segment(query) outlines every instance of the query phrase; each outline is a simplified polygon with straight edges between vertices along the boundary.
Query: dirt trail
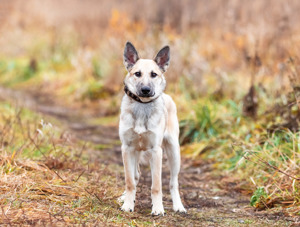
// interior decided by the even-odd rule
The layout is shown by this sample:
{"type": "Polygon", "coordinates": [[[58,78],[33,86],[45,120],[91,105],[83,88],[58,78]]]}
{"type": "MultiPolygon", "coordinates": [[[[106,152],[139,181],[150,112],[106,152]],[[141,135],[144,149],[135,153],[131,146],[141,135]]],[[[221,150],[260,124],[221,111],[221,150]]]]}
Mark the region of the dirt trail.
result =
{"type": "MultiPolygon", "coordinates": [[[[222,177],[213,175],[211,164],[203,162],[194,162],[183,157],[181,171],[179,179],[181,196],[184,204],[188,211],[188,214],[174,214],[168,188],[169,180],[169,171],[166,165],[166,159],[164,156],[163,177],[163,183],[164,205],[167,215],[164,217],[150,217],[150,193],[151,179],[149,167],[142,167],[142,174],[137,193],[137,201],[135,211],[138,215],[136,218],[146,217],[145,221],[153,220],[161,225],[174,226],[281,226],[288,226],[292,225],[297,226],[296,222],[300,221],[293,218],[285,217],[281,213],[273,214],[266,212],[255,212],[249,205],[249,197],[244,196],[235,191],[220,187],[222,177]]],[[[23,106],[46,115],[49,115],[58,119],[79,139],[97,144],[102,144],[110,145],[110,148],[105,148],[101,150],[101,157],[98,152],[92,152],[93,160],[110,165],[118,165],[122,166],[122,161],[120,147],[116,141],[118,141],[117,126],[105,126],[86,123],[86,119],[91,120],[92,116],[77,109],[72,109],[56,105],[55,101],[50,98],[42,99],[35,95],[18,91],[14,91],[0,87],[0,101],[4,100],[12,102],[20,106],[23,106]]]]}

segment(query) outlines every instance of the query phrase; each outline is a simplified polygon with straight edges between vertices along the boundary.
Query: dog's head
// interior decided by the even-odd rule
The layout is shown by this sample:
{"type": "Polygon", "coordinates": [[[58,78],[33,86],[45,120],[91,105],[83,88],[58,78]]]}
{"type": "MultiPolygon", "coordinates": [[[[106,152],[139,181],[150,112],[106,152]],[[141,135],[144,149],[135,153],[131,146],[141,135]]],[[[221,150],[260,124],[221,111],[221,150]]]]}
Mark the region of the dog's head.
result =
{"type": "Polygon", "coordinates": [[[167,69],[169,65],[170,57],[170,49],[167,45],[161,49],[153,60],[151,59],[140,59],[136,50],[134,46],[129,42],[127,42],[125,47],[124,54],[124,64],[128,72],[128,73],[125,79],[125,83],[129,90],[136,95],[143,101],[149,101],[156,98],[161,95],[165,88],[166,82],[163,74],[167,69]]]}

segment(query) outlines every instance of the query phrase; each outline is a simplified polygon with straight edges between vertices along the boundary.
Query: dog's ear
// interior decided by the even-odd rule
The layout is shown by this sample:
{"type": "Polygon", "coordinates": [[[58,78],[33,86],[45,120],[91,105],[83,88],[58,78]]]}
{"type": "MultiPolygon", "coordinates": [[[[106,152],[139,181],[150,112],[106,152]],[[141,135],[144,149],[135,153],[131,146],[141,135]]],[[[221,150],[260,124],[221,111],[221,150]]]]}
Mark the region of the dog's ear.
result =
{"type": "Polygon", "coordinates": [[[165,72],[166,72],[167,69],[169,65],[170,57],[170,50],[169,46],[166,46],[164,47],[159,51],[154,60],[162,71],[165,72]]]}
{"type": "Polygon", "coordinates": [[[138,53],[137,52],[134,46],[129,42],[127,42],[125,46],[124,52],[124,56],[123,61],[125,66],[128,72],[129,71],[130,71],[134,65],[139,59],[138,53]]]}

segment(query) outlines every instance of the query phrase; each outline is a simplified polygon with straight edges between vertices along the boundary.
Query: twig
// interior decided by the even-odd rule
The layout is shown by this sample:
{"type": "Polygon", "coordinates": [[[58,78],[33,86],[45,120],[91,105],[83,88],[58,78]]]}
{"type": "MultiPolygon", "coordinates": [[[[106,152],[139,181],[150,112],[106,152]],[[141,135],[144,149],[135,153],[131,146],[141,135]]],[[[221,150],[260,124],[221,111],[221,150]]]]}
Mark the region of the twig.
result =
{"type": "Polygon", "coordinates": [[[85,170],[83,170],[78,177],[75,182],[77,182],[80,178],[85,172],[85,170]]]}
{"type": "Polygon", "coordinates": [[[82,147],[78,155],[77,153],[76,155],[79,159],[82,155],[84,149],[85,149],[87,142],[86,140],[82,147]]]}
{"type": "MultiPolygon", "coordinates": [[[[47,157],[45,155],[40,149],[35,142],[33,138],[29,137],[29,138],[34,145],[37,150],[43,155],[43,157],[47,159],[47,157]]],[[[36,136],[35,135],[35,137],[36,137],[36,136]]]]}
{"type": "Polygon", "coordinates": [[[55,173],[62,181],[66,183],[66,179],[65,181],[56,171],[49,169],[51,171],[55,173]]]}
{"type": "Polygon", "coordinates": [[[7,220],[9,225],[12,226],[9,219],[6,215],[3,207],[1,205],[2,215],[4,220],[4,216],[7,220]]]}
{"type": "Polygon", "coordinates": [[[300,181],[300,178],[295,177],[283,171],[277,167],[274,166],[267,162],[263,159],[261,158],[254,152],[254,155],[262,162],[266,165],[272,168],[277,171],[282,173],[283,174],[296,180],[300,181]]]}
{"type": "Polygon", "coordinates": [[[262,198],[261,201],[267,209],[270,209],[266,203],[262,198]]]}
{"type": "Polygon", "coordinates": [[[100,198],[96,195],[96,193],[93,194],[90,192],[85,188],[83,189],[91,196],[95,196],[98,200],[100,203],[101,205],[102,203],[102,202],[100,198]]]}
{"type": "Polygon", "coordinates": [[[291,74],[289,75],[289,79],[294,92],[295,97],[296,101],[297,105],[298,103],[298,107],[300,110],[300,82],[299,77],[300,73],[298,71],[296,65],[295,67],[295,62],[293,58],[291,57],[289,57],[289,62],[290,62],[292,66],[291,67],[291,74]]]}
{"type": "MultiPolygon", "coordinates": [[[[300,178],[295,177],[287,173],[272,165],[267,162],[259,157],[256,153],[255,155],[255,152],[250,152],[253,154],[258,158],[258,160],[267,166],[285,175],[298,181],[300,181],[300,178]]],[[[259,165],[262,166],[261,164],[252,160],[245,155],[242,156],[247,160],[259,165]]]]}
{"type": "Polygon", "coordinates": [[[51,219],[51,214],[52,213],[48,212],[49,215],[50,225],[53,226],[52,217],[51,219]]]}
{"type": "MultiPolygon", "coordinates": [[[[34,141],[35,140],[30,137],[31,142],[33,143],[36,148],[36,150],[37,148],[46,160],[48,158],[39,148],[34,141]]],[[[45,165],[49,171],[53,172],[64,182],[65,182],[67,181],[63,179],[56,171],[52,170],[46,165],[45,165]]]]}
{"type": "MultiPolygon", "coordinates": [[[[245,159],[261,166],[264,166],[261,164],[262,163],[271,168],[285,175],[298,181],[300,181],[300,178],[298,178],[287,173],[283,171],[277,167],[274,166],[270,164],[263,159],[259,157],[256,153],[250,150],[248,150],[247,153],[252,153],[250,154],[255,155],[261,163],[251,160],[249,157],[247,157],[245,153],[241,155],[245,158],[245,159]]],[[[237,152],[234,147],[234,144],[232,144],[233,151],[234,149],[235,151],[236,152],[237,152]]]]}

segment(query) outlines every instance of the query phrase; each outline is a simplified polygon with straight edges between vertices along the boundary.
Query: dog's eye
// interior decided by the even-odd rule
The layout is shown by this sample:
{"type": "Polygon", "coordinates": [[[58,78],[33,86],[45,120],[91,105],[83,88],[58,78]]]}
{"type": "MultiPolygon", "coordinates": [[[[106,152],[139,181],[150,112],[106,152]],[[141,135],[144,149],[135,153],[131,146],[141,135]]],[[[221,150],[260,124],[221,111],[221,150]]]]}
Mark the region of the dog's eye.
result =
{"type": "Polygon", "coordinates": [[[134,73],[136,77],[141,77],[141,72],[136,72],[134,73]]]}
{"type": "Polygon", "coordinates": [[[158,75],[157,74],[153,72],[151,72],[151,77],[154,78],[158,75]]]}

